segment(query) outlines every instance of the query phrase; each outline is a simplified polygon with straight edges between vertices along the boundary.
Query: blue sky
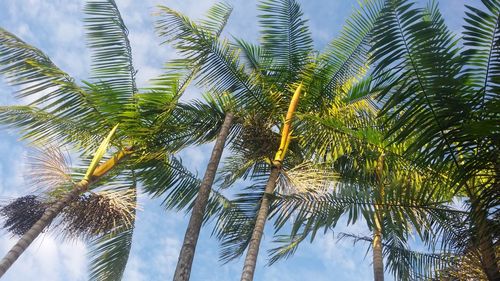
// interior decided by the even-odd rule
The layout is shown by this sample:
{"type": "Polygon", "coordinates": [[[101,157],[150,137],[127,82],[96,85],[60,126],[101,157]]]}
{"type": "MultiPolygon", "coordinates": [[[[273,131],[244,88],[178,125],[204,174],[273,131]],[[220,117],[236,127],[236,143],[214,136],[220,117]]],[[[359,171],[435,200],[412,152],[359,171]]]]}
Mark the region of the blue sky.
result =
{"type": "MultiPolygon", "coordinates": [[[[86,79],[91,59],[85,47],[82,19],[83,0],[1,0],[0,5],[0,26],[12,32],[45,52],[61,68],[78,79],[86,79]]],[[[371,280],[370,252],[365,259],[366,245],[361,244],[354,246],[348,241],[338,243],[331,233],[318,237],[313,244],[304,244],[293,258],[266,268],[266,250],[272,247],[270,242],[272,233],[268,231],[264,237],[255,280],[354,280],[371,280]]],[[[171,279],[186,226],[188,217],[183,213],[165,212],[160,205],[160,200],[150,200],[144,194],[140,199],[142,209],[139,213],[131,256],[124,279],[132,281],[171,279]]],[[[151,14],[159,4],[171,7],[195,18],[199,17],[216,1],[198,0],[146,0],[142,1],[126,0],[116,0],[129,31],[139,86],[147,86],[147,80],[161,73],[161,64],[176,55],[167,46],[159,46],[160,41],[153,32],[153,18],[151,14]]],[[[48,280],[52,281],[67,280],[86,280],[86,245],[80,241],[63,241],[58,237],[48,233],[38,238],[5,276],[6,281],[48,280]]],[[[15,132],[0,128],[0,199],[2,200],[29,193],[25,180],[27,148],[15,132]]],[[[316,47],[320,49],[335,36],[353,7],[357,7],[357,0],[301,0],[304,15],[309,21],[316,47]]],[[[236,280],[239,276],[243,258],[225,265],[218,262],[217,241],[210,236],[210,226],[202,231],[193,268],[192,280],[236,280]]],[[[235,7],[224,35],[234,35],[255,41],[258,37],[256,0],[227,0],[235,7]]],[[[452,0],[440,0],[440,7],[451,29],[460,32],[463,21],[464,2],[475,3],[474,1],[452,0]]],[[[202,174],[211,145],[187,149],[182,154],[184,162],[189,168],[202,174]]],[[[13,88],[9,87],[0,78],[0,105],[16,103],[12,95],[13,88]]],[[[7,233],[0,233],[0,255],[4,255],[15,241],[7,233]]],[[[368,233],[364,225],[357,225],[347,228],[341,223],[336,231],[346,231],[356,233],[368,233]]],[[[200,93],[193,88],[187,98],[197,97],[200,93]]]]}

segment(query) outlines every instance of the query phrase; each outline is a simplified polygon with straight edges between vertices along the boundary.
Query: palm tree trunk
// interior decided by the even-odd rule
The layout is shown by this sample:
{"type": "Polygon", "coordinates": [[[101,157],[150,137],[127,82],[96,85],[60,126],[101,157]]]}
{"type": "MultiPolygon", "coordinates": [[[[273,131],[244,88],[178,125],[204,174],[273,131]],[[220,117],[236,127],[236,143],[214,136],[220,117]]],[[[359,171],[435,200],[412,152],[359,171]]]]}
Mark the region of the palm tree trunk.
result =
{"type": "Polygon", "coordinates": [[[226,140],[230,130],[234,115],[231,113],[227,113],[220,131],[218,135],[202,182],[196,199],[185,235],[183,244],[179,256],[173,280],[176,281],[187,281],[189,280],[196,247],[208,200],[215,177],[216,173],[223,151],[226,140]]]}
{"type": "MultiPolygon", "coordinates": [[[[380,209],[380,205],[375,205],[374,221],[373,240],[372,245],[373,263],[374,281],[384,281],[384,274],[382,236],[382,222],[383,214],[380,209]]],[[[384,187],[383,174],[384,168],[385,154],[382,152],[377,160],[376,175],[378,186],[380,198],[376,198],[376,202],[384,202],[384,187]]]]}
{"type": "Polygon", "coordinates": [[[131,152],[125,151],[121,151],[115,155],[115,156],[96,168],[90,180],[83,180],[77,183],[72,190],[57,201],[49,208],[44,213],[40,219],[24,234],[5,256],[0,262],[0,278],[5,274],[10,267],[29,246],[42,232],[62,210],[66,206],[83,192],[87,190],[91,182],[94,182],[104,175],[131,152]]]}
{"type": "Polygon", "coordinates": [[[381,226],[378,217],[378,213],[375,216],[375,226],[373,232],[373,240],[372,244],[373,258],[374,281],[384,281],[384,264],[383,266],[382,239],[381,226]]]}
{"type": "Polygon", "coordinates": [[[262,200],[257,215],[256,221],[248,247],[244,263],[241,279],[241,281],[252,281],[253,279],[257,260],[261,239],[263,235],[265,223],[268,216],[270,201],[269,195],[273,194],[275,189],[282,165],[291,140],[291,124],[294,113],[298,105],[303,85],[300,83],[297,87],[292,97],[285,119],[284,125],[282,129],[280,145],[277,151],[274,159],[271,163],[271,170],[262,200]]]}
{"type": "Polygon", "coordinates": [[[266,185],[265,191],[257,216],[256,221],[245,259],[244,264],[241,281],[252,281],[254,275],[259,249],[260,244],[263,233],[266,220],[268,215],[270,203],[270,199],[267,195],[273,194],[277,181],[281,167],[280,165],[272,165],[271,172],[268,181],[266,185]]]}

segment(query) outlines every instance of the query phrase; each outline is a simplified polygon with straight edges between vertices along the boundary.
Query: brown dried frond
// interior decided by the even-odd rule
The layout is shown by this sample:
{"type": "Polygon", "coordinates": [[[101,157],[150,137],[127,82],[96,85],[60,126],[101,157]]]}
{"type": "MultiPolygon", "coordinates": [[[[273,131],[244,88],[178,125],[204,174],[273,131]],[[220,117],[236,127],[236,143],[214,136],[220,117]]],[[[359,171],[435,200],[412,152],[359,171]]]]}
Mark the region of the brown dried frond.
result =
{"type": "Polygon", "coordinates": [[[28,180],[34,187],[42,189],[50,189],[64,185],[67,185],[72,182],[71,175],[71,165],[69,155],[61,151],[60,148],[52,146],[48,146],[42,148],[36,149],[34,153],[30,153],[29,160],[29,167],[27,175],[28,180]]]}
{"type": "Polygon", "coordinates": [[[2,216],[4,220],[3,228],[15,235],[22,236],[40,219],[45,211],[50,206],[34,195],[29,195],[27,196],[19,197],[8,204],[0,208],[0,216],[2,216]]]}
{"type": "Polygon", "coordinates": [[[64,209],[61,223],[65,235],[69,237],[91,238],[109,233],[120,228],[131,228],[135,217],[136,204],[134,199],[136,195],[134,190],[128,189],[129,190],[109,191],[101,191],[97,193],[88,193],[81,196],[66,208],[64,209]]]}

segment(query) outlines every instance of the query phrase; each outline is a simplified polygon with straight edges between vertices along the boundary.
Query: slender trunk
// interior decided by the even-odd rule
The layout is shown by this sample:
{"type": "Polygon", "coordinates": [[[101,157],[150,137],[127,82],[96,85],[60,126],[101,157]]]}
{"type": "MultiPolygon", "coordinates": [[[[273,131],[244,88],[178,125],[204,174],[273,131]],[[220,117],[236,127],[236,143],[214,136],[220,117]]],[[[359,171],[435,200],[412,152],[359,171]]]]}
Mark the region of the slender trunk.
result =
{"type": "Polygon", "coordinates": [[[196,199],[185,235],[183,244],[179,256],[174,276],[174,281],[185,281],[189,280],[196,247],[202,223],[211,189],[222,154],[227,137],[234,117],[232,113],[227,113],[224,120],[222,127],[218,135],[202,182],[196,199]]]}
{"type": "Polygon", "coordinates": [[[274,192],[279,174],[280,170],[280,166],[272,165],[271,172],[268,181],[266,185],[265,191],[257,216],[256,221],[245,259],[244,264],[241,281],[252,281],[254,275],[259,249],[260,244],[264,229],[265,223],[267,219],[270,204],[270,200],[268,196],[274,192]]]}
{"type": "Polygon", "coordinates": [[[384,267],[383,263],[382,242],[382,238],[381,225],[378,218],[378,214],[375,214],[375,226],[373,232],[373,243],[372,241],[373,261],[374,281],[384,281],[384,267]]]}
{"type": "MultiPolygon", "coordinates": [[[[373,238],[372,246],[373,256],[373,263],[374,281],[384,281],[384,271],[382,241],[382,226],[383,214],[381,210],[379,205],[375,205],[374,221],[373,238]]],[[[376,199],[377,203],[384,201],[384,188],[383,175],[385,154],[382,152],[377,161],[376,174],[380,198],[376,199]]]]}
{"type": "Polygon", "coordinates": [[[249,244],[244,263],[241,279],[241,281],[252,281],[254,275],[259,249],[260,243],[263,233],[266,220],[268,216],[270,201],[269,195],[273,194],[276,186],[278,177],[288,148],[291,140],[291,124],[294,112],[297,108],[303,85],[300,83],[293,94],[285,119],[284,125],[282,129],[280,145],[274,159],[271,163],[271,170],[262,200],[257,215],[255,224],[249,244]]]}
{"type": "Polygon", "coordinates": [[[100,177],[104,175],[130,153],[127,151],[120,151],[119,153],[96,168],[90,181],[84,180],[77,183],[72,190],[57,201],[49,208],[44,213],[40,219],[24,234],[5,256],[0,262],[0,279],[10,267],[29,246],[42,232],[61,211],[65,207],[83,192],[87,190],[91,182],[97,181],[100,177]]]}

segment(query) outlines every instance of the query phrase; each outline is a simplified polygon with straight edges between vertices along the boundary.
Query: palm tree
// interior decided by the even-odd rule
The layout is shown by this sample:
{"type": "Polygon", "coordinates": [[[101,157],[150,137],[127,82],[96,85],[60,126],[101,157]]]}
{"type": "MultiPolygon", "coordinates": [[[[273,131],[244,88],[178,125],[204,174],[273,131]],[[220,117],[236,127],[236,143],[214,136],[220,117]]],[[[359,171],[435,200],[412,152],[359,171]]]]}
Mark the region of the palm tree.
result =
{"type": "MultiPolygon", "coordinates": [[[[181,14],[169,8],[162,7],[158,28],[159,34],[175,47],[192,68],[199,70],[197,77],[199,84],[218,92],[230,92],[234,98],[237,111],[241,113],[240,132],[231,145],[234,155],[230,156],[221,174],[223,188],[230,186],[239,178],[249,176],[259,183],[253,187],[254,194],[244,193],[246,197],[232,201],[230,209],[219,209],[221,216],[218,221],[216,233],[223,241],[223,259],[228,260],[240,255],[249,246],[242,280],[252,279],[264,224],[267,219],[268,206],[277,180],[285,167],[290,168],[304,161],[299,143],[290,136],[285,128],[293,125],[288,117],[283,120],[291,102],[293,94],[301,82],[306,93],[300,99],[296,112],[298,117],[302,113],[312,111],[319,112],[329,110],[325,100],[334,100],[340,103],[349,102],[338,98],[338,92],[355,77],[363,75],[366,68],[369,34],[380,9],[379,5],[367,6],[366,14],[356,13],[340,38],[332,42],[325,52],[319,55],[312,49],[312,40],[298,3],[291,1],[263,1],[259,6],[262,12],[261,20],[262,30],[261,45],[252,44],[238,39],[232,44],[225,40],[221,40],[181,14]],[[276,150],[286,151],[285,146],[289,142],[288,157],[275,156],[276,150]]],[[[350,113],[359,112],[361,108],[350,108],[350,113]]]]}
{"type": "MultiPolygon", "coordinates": [[[[339,236],[372,243],[374,280],[384,280],[384,255],[396,279],[406,280],[415,276],[432,277],[434,270],[452,261],[443,257],[440,261],[438,257],[422,261],[409,255],[415,254],[406,250],[410,236],[415,230],[424,241],[429,240],[435,223],[445,223],[449,216],[461,213],[442,204],[449,201],[450,196],[443,187],[448,178],[426,167],[421,167],[399,154],[405,148],[401,145],[390,145],[390,140],[383,140],[384,132],[380,126],[359,127],[353,128],[339,127],[335,117],[324,116],[320,119],[310,119],[308,126],[314,126],[319,133],[313,139],[323,136],[315,143],[320,147],[331,147],[322,154],[317,154],[318,159],[332,159],[325,163],[335,175],[326,189],[299,192],[288,195],[280,195],[273,209],[272,216],[276,217],[276,225],[279,230],[293,214],[294,222],[291,235],[279,235],[276,240],[281,245],[271,250],[273,263],[294,253],[302,241],[310,235],[312,241],[318,230],[322,228],[326,231],[334,228],[342,217],[348,217],[348,224],[353,224],[363,219],[372,233],[372,237],[361,237],[350,234],[343,234],[339,236]],[[350,150],[337,154],[335,134],[339,131],[349,136],[352,141],[350,150]]],[[[304,135],[304,142],[311,142],[310,136],[304,135]]]]}
{"type": "MultiPolygon", "coordinates": [[[[135,192],[136,182],[141,182],[145,190],[155,195],[166,194],[171,203],[169,207],[183,207],[191,200],[198,189],[199,181],[182,166],[171,154],[179,148],[173,145],[179,127],[171,122],[175,105],[191,79],[170,71],[155,80],[151,87],[141,94],[135,84],[135,73],[127,31],[114,0],[97,0],[88,2],[85,7],[87,36],[93,59],[91,81],[78,84],[67,74],[61,70],[41,51],[29,45],[4,29],[0,29],[0,71],[11,85],[20,86],[18,97],[31,97],[35,100],[27,105],[0,107],[0,123],[20,129],[24,138],[36,144],[55,143],[59,145],[68,145],[80,153],[83,158],[88,158],[100,143],[99,138],[119,123],[120,127],[111,143],[113,154],[100,168],[87,176],[87,184],[80,184],[44,213],[42,220],[49,222],[67,205],[76,199],[76,195],[88,191],[90,180],[93,189],[108,186],[120,189],[127,188],[135,192]],[[103,181],[92,182],[111,169],[112,176],[103,181]]],[[[91,253],[90,278],[98,280],[120,279],[127,261],[132,239],[134,222],[125,227],[119,228],[91,240],[91,253]]],[[[38,221],[27,234],[32,241],[47,224],[38,221]]],[[[21,239],[23,247],[27,247],[25,239],[21,239]]],[[[5,271],[8,266],[1,266],[5,271]]],[[[5,265],[14,261],[10,259],[5,265]]]]}
{"type": "MultiPolygon", "coordinates": [[[[232,128],[234,115],[230,99],[226,96],[225,98],[220,96],[214,99],[209,97],[208,103],[213,105],[223,112],[223,121],[219,128],[219,120],[208,123],[210,127],[206,128],[207,122],[212,118],[207,118],[207,114],[213,116],[214,109],[203,105],[198,102],[185,106],[178,115],[180,115],[182,120],[181,123],[191,127],[191,130],[198,133],[191,137],[191,142],[202,143],[212,139],[206,132],[219,129],[213,149],[202,181],[191,211],[191,215],[183,242],[174,276],[174,280],[189,280],[197,242],[209,200],[211,190],[219,163],[223,152],[224,146],[232,128]]],[[[215,38],[219,37],[227,21],[232,10],[231,6],[225,3],[215,4],[206,14],[206,19],[201,21],[198,25],[200,30],[208,36],[215,38]]],[[[200,66],[195,65],[190,75],[194,78],[198,73],[200,66]]],[[[166,29],[165,22],[159,21],[158,30],[166,29]]]]}
{"type": "Polygon", "coordinates": [[[377,25],[378,35],[374,37],[373,58],[377,65],[374,74],[389,77],[393,82],[385,88],[380,97],[386,100],[382,112],[390,118],[396,120],[389,133],[397,141],[409,141],[410,145],[405,153],[423,165],[428,165],[441,173],[449,174],[454,180],[451,186],[456,193],[467,196],[467,235],[460,238],[449,233],[446,245],[465,256],[475,256],[480,262],[483,271],[489,280],[500,280],[498,249],[498,217],[495,213],[498,208],[499,148],[498,142],[499,102],[500,49],[499,38],[500,1],[482,0],[482,7],[468,7],[465,17],[466,25],[461,39],[456,39],[446,26],[435,4],[425,9],[415,8],[411,1],[386,1],[387,7],[377,25]]]}

